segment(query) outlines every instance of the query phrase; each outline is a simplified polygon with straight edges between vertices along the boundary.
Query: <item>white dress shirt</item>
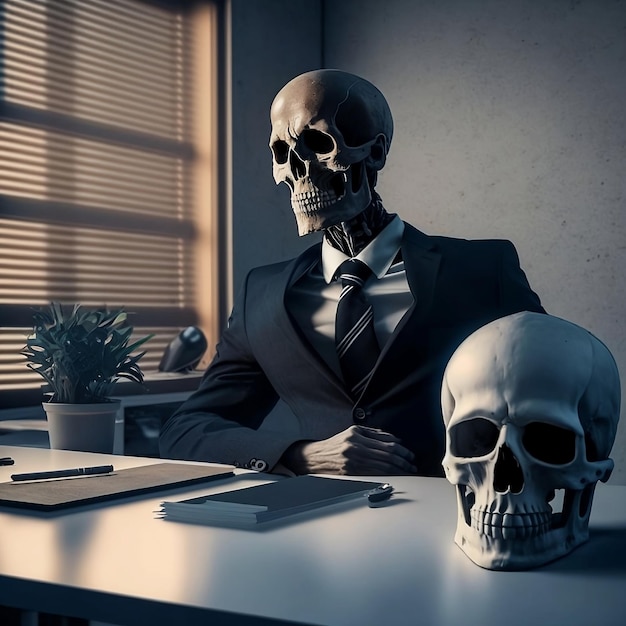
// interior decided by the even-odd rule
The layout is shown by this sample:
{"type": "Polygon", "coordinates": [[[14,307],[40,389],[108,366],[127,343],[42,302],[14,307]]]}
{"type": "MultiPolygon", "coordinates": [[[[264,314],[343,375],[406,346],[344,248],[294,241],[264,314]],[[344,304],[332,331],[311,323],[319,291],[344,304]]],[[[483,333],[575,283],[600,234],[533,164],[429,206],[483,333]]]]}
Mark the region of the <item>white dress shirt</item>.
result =
{"type": "MultiPolygon", "coordinates": [[[[324,239],[322,244],[321,265],[317,264],[290,288],[286,298],[286,305],[294,320],[309,342],[336,373],[340,371],[335,348],[335,317],[341,284],[333,278],[341,263],[350,258],[332,246],[324,239]]],[[[376,335],[382,349],[399,322],[413,302],[413,297],[408,286],[403,260],[394,264],[394,259],[399,251],[405,224],[396,216],[355,258],[368,265],[374,274],[366,282],[363,289],[373,308],[376,335]]]]}

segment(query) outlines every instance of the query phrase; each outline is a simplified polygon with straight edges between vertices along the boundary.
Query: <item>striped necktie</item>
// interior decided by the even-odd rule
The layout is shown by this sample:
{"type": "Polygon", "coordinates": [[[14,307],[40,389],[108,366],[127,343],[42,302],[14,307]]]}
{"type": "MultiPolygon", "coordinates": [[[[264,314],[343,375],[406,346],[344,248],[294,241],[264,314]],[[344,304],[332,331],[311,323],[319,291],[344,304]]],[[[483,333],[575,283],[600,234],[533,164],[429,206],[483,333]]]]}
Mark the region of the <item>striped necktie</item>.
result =
{"type": "Polygon", "coordinates": [[[362,290],[363,284],[372,273],[368,266],[360,261],[352,259],[342,263],[337,272],[337,276],[342,282],[342,288],[337,307],[335,330],[336,348],[344,380],[354,398],[358,397],[367,383],[380,353],[380,349],[374,331],[373,311],[362,290]]]}

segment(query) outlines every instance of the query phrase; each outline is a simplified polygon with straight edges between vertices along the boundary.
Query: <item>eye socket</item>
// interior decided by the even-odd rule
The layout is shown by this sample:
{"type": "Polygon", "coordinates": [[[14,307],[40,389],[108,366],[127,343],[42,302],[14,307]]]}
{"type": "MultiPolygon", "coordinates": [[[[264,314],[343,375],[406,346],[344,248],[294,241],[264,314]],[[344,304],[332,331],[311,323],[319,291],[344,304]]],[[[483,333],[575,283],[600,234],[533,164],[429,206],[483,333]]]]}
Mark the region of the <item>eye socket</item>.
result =
{"type": "Polygon", "coordinates": [[[307,129],[302,132],[301,137],[304,144],[308,149],[317,154],[326,154],[333,151],[335,147],[335,143],[332,137],[329,135],[320,131],[312,129],[307,129]]]}
{"type": "Polygon", "coordinates": [[[289,151],[289,146],[286,142],[281,140],[278,140],[272,144],[271,148],[275,161],[279,164],[284,164],[287,162],[289,151]]]}
{"type": "Polygon", "coordinates": [[[576,452],[576,433],[568,429],[546,423],[532,422],[525,427],[522,439],[522,443],[527,452],[537,460],[554,465],[564,465],[574,460],[576,452]]]}
{"type": "Polygon", "coordinates": [[[479,457],[484,456],[493,451],[497,443],[499,434],[499,428],[492,422],[484,418],[474,418],[459,423],[453,426],[450,430],[450,445],[452,454],[457,457],[468,458],[479,457]]]}

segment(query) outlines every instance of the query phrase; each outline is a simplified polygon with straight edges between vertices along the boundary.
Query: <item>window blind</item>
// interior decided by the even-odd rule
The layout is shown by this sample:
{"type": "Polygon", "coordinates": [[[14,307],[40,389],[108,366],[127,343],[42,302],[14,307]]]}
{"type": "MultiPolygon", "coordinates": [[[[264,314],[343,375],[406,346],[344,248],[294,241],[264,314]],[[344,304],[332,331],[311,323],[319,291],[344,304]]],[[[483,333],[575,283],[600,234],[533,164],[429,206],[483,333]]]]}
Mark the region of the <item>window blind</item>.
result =
{"type": "Polygon", "coordinates": [[[198,213],[193,176],[198,176],[194,115],[199,87],[195,70],[193,14],[187,3],[128,0],[3,0],[0,4],[0,407],[7,406],[20,390],[39,390],[42,380],[28,369],[19,353],[31,328],[32,308],[54,301],[70,304],[121,306],[128,311],[137,336],[154,333],[141,364],[146,373],[156,370],[165,347],[183,327],[199,323],[198,268],[193,256],[198,232],[198,213]]]}

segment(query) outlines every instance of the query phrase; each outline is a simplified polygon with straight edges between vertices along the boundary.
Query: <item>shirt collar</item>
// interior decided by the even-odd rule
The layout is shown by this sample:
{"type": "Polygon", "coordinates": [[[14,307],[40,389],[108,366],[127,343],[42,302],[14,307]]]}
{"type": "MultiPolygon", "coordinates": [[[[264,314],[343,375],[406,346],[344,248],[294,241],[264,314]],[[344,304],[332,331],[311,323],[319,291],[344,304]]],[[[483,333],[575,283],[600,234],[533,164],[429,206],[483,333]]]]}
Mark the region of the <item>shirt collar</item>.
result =
{"type": "MultiPolygon", "coordinates": [[[[354,257],[367,265],[378,278],[385,275],[392,263],[400,247],[405,225],[397,214],[388,225],[360,252],[354,257]]],[[[327,283],[331,282],[339,266],[350,257],[335,248],[324,237],[322,245],[322,263],[324,278],[327,283]]]]}

